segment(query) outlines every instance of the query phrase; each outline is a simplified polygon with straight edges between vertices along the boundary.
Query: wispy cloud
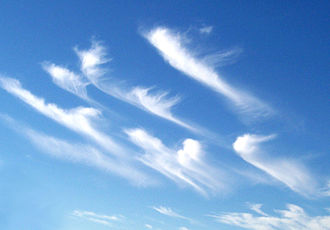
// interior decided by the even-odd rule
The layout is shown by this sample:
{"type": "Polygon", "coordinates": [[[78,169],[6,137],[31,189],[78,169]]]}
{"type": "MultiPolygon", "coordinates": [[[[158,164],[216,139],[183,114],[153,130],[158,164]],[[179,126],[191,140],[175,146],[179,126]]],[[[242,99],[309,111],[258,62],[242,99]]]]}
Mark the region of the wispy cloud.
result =
{"type": "Polygon", "coordinates": [[[207,63],[207,65],[211,68],[213,68],[225,66],[231,64],[235,62],[242,51],[242,50],[243,49],[235,47],[237,48],[228,49],[228,50],[221,51],[204,56],[201,60],[203,63],[207,63]]]}
{"type": "Polygon", "coordinates": [[[113,221],[118,221],[123,218],[120,216],[110,216],[101,214],[97,214],[93,212],[89,211],[74,210],[72,213],[73,216],[85,219],[89,221],[108,226],[113,226],[113,221]]]}
{"type": "Polygon", "coordinates": [[[180,97],[176,96],[172,97],[168,97],[168,93],[167,91],[151,93],[152,88],[134,87],[130,92],[125,94],[119,90],[117,90],[118,96],[124,100],[146,111],[173,122],[181,126],[196,132],[196,129],[189,125],[183,121],[175,117],[172,113],[172,108],[180,101],[180,97]]]}
{"type": "Polygon", "coordinates": [[[110,110],[101,104],[97,102],[90,97],[89,96],[87,92],[87,86],[91,84],[90,80],[89,80],[82,74],[73,72],[66,68],[62,66],[60,66],[50,62],[43,62],[42,65],[43,69],[51,76],[53,83],[57,85],[59,87],[73,94],[74,95],[79,97],[91,104],[91,105],[111,113],[115,113],[111,110],[110,110]]]}
{"type": "Polygon", "coordinates": [[[145,224],[145,227],[149,229],[152,229],[153,228],[152,225],[148,224],[145,224]]]}
{"type": "Polygon", "coordinates": [[[220,77],[213,68],[213,67],[206,62],[194,56],[192,51],[183,46],[183,42],[184,38],[178,33],[174,33],[166,27],[158,27],[145,34],[144,35],[151,44],[160,52],[163,57],[171,66],[197,81],[207,86],[218,93],[219,93],[227,98],[239,108],[241,112],[248,114],[253,117],[267,116],[272,113],[272,109],[270,107],[260,100],[247,93],[237,89],[231,86],[220,77]]]}
{"type": "Polygon", "coordinates": [[[180,227],[179,230],[190,230],[186,227],[180,227]]]}
{"type": "Polygon", "coordinates": [[[227,190],[224,181],[226,177],[223,172],[214,168],[206,163],[203,159],[205,154],[199,142],[192,139],[186,139],[183,143],[183,148],[178,150],[168,148],[157,138],[152,136],[142,129],[125,130],[131,141],[144,150],[146,153],[139,158],[144,164],[158,171],[167,177],[171,179],[180,185],[188,185],[192,187],[200,193],[206,196],[207,194],[227,190]]]}
{"type": "Polygon", "coordinates": [[[188,220],[190,220],[190,218],[184,216],[177,213],[170,208],[168,207],[160,206],[158,207],[152,207],[154,210],[164,215],[172,217],[177,218],[188,220]]]}
{"type": "Polygon", "coordinates": [[[149,185],[153,183],[151,178],[134,167],[131,162],[126,161],[122,161],[118,159],[112,158],[106,154],[94,147],[86,144],[82,144],[74,143],[64,140],[42,134],[32,130],[26,130],[26,134],[29,139],[36,146],[44,152],[53,156],[60,159],[88,165],[97,168],[106,172],[113,173],[127,179],[131,182],[136,185],[143,186],[149,185]]]}
{"type": "Polygon", "coordinates": [[[75,50],[81,62],[81,71],[92,84],[100,90],[109,95],[135,106],[145,111],[163,118],[189,129],[194,130],[191,126],[174,116],[171,111],[173,107],[178,103],[180,99],[178,96],[168,97],[169,92],[165,91],[159,92],[153,92],[152,88],[148,88],[140,86],[136,86],[130,89],[122,87],[112,79],[111,83],[108,79],[104,78],[106,70],[101,66],[111,60],[107,57],[106,48],[99,42],[94,41],[91,48],[87,50],[80,50],[76,47],[75,50]]]}
{"type": "Polygon", "coordinates": [[[255,216],[250,213],[239,212],[241,213],[234,212],[217,215],[210,215],[218,222],[223,223],[234,226],[252,230],[280,230],[284,229],[293,230],[329,230],[330,222],[330,216],[317,216],[313,217],[306,214],[304,210],[300,207],[292,204],[288,204],[286,210],[275,210],[280,216],[255,216]]]}
{"type": "Polygon", "coordinates": [[[20,99],[35,109],[42,114],[48,117],[62,125],[78,133],[90,138],[111,153],[115,155],[122,155],[126,152],[122,147],[115,142],[107,135],[100,131],[94,126],[93,121],[97,120],[101,112],[94,108],[83,107],[79,107],[72,109],[63,109],[57,106],[56,104],[46,103],[44,99],[36,96],[27,90],[23,88],[18,80],[10,78],[0,77],[0,86],[8,92],[12,94],[20,99]]]}
{"type": "Polygon", "coordinates": [[[266,213],[261,210],[262,204],[253,204],[249,203],[248,205],[250,209],[261,215],[266,216],[268,216],[266,213]]]}
{"type": "Polygon", "coordinates": [[[81,74],[74,73],[66,68],[47,62],[43,63],[43,68],[52,78],[54,83],[60,87],[80,97],[90,101],[91,100],[87,95],[86,86],[91,84],[103,92],[111,96],[137,107],[152,114],[168,120],[193,131],[197,132],[197,128],[195,128],[173,115],[172,109],[180,100],[180,96],[174,96],[170,97],[168,91],[155,91],[154,87],[135,86],[130,88],[121,86],[114,78],[110,78],[104,77],[108,70],[102,67],[102,66],[111,60],[107,57],[107,53],[106,49],[101,42],[93,41],[90,49],[85,50],[81,50],[76,47],[74,49],[80,60],[81,66],[81,74]]]}
{"type": "Polygon", "coordinates": [[[200,28],[199,31],[201,34],[210,34],[213,30],[213,26],[204,26],[200,28]]]}
{"type": "Polygon", "coordinates": [[[89,81],[85,80],[82,76],[71,71],[64,67],[59,66],[52,63],[46,62],[42,64],[43,69],[51,76],[54,83],[63,89],[68,91],[82,98],[86,99],[88,98],[87,96],[86,87],[89,83],[89,81]]]}
{"type": "Polygon", "coordinates": [[[236,152],[242,159],[260,169],[279,181],[283,183],[293,190],[304,195],[316,195],[315,185],[315,181],[308,172],[308,170],[301,164],[291,159],[287,159],[275,158],[264,153],[264,152],[259,145],[264,142],[274,139],[275,135],[263,136],[259,135],[245,134],[245,135],[238,137],[234,143],[233,142],[233,147],[236,152]]]}
{"type": "Polygon", "coordinates": [[[43,152],[57,159],[86,165],[97,168],[97,169],[120,176],[128,180],[134,185],[143,186],[153,185],[156,183],[154,179],[144,173],[136,168],[133,162],[126,159],[120,159],[114,158],[90,144],[79,143],[65,140],[44,134],[19,123],[12,118],[6,115],[0,114],[0,120],[14,130],[28,139],[35,146],[43,152]]]}
{"type": "Polygon", "coordinates": [[[326,183],[326,184],[321,190],[321,195],[330,197],[330,181],[329,179],[326,183]]]}
{"type": "Polygon", "coordinates": [[[92,46],[90,49],[86,50],[79,50],[76,46],[74,49],[76,53],[80,59],[81,63],[81,70],[84,75],[94,84],[97,82],[99,82],[101,77],[106,73],[106,69],[102,68],[102,65],[109,62],[111,60],[110,59],[106,57],[107,53],[105,48],[101,43],[101,42],[96,41],[92,41],[92,46]]]}

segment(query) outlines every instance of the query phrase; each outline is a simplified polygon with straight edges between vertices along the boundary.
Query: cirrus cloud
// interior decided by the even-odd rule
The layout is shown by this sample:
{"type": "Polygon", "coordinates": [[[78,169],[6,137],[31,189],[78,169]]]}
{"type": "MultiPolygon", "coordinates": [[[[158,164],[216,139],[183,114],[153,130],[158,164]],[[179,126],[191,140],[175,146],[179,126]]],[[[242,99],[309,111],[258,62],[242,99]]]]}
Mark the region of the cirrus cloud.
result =
{"type": "Polygon", "coordinates": [[[222,95],[234,104],[239,110],[241,112],[248,115],[253,118],[258,117],[270,116],[273,112],[273,109],[259,99],[243,91],[233,87],[223,80],[219,74],[213,69],[213,67],[206,62],[194,56],[192,51],[185,47],[183,43],[184,38],[179,33],[175,33],[168,28],[164,27],[158,27],[144,34],[145,38],[157,49],[165,60],[174,68],[218,93],[222,95]]]}
{"type": "Polygon", "coordinates": [[[296,205],[292,204],[288,204],[287,209],[283,210],[276,210],[274,211],[280,215],[274,216],[269,215],[265,216],[256,216],[250,213],[240,212],[233,212],[217,215],[211,215],[217,222],[252,230],[281,230],[285,229],[290,230],[329,230],[330,222],[330,216],[310,216],[300,207],[296,205]]]}

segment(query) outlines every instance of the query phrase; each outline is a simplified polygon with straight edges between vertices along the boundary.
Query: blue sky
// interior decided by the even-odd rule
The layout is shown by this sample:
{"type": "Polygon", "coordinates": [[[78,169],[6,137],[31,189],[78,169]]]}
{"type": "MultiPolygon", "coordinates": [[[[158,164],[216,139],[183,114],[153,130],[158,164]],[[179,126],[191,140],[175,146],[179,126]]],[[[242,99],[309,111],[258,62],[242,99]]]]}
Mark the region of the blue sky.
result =
{"type": "Polygon", "coordinates": [[[219,230],[250,229],[254,230],[303,229],[325,230],[330,226],[329,86],[328,21],[329,4],[324,1],[316,3],[309,1],[189,1],[85,1],[73,2],[61,1],[5,1],[0,6],[0,19],[0,104],[0,225],[0,229],[67,230],[111,229],[118,230],[219,230]]]}

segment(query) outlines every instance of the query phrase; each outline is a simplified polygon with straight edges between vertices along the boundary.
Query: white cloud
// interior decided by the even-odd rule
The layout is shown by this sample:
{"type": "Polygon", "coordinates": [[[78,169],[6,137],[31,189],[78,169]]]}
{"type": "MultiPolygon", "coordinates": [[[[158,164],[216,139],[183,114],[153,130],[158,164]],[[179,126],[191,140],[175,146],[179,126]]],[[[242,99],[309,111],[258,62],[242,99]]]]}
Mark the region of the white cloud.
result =
{"type": "Polygon", "coordinates": [[[145,227],[149,229],[152,229],[153,228],[152,225],[148,224],[145,224],[145,227]]]}
{"type": "Polygon", "coordinates": [[[321,195],[325,196],[329,196],[330,198],[330,180],[328,180],[325,186],[323,186],[325,187],[321,189],[321,195]]]}
{"type": "Polygon", "coordinates": [[[262,204],[248,204],[250,209],[261,215],[266,216],[267,216],[267,214],[261,210],[262,204]]]}
{"type": "Polygon", "coordinates": [[[120,218],[119,216],[110,216],[101,214],[97,214],[93,212],[89,211],[74,210],[72,213],[73,216],[86,219],[86,220],[91,221],[96,223],[101,224],[108,226],[113,226],[112,223],[113,221],[117,221],[121,219],[120,218]]]}
{"type": "Polygon", "coordinates": [[[179,230],[190,230],[186,227],[180,227],[179,230]]]}
{"type": "Polygon", "coordinates": [[[225,182],[223,181],[225,177],[224,173],[216,169],[204,162],[201,146],[197,140],[187,139],[183,142],[183,148],[178,150],[170,149],[163,144],[161,140],[150,135],[145,130],[140,129],[125,130],[131,141],[144,150],[146,153],[139,158],[144,164],[158,171],[167,177],[171,179],[180,185],[188,185],[192,187],[200,193],[206,196],[209,192],[213,193],[226,190],[225,182]]]}
{"type": "Polygon", "coordinates": [[[260,169],[279,181],[280,181],[286,185],[294,191],[298,192],[304,195],[315,195],[315,182],[309,174],[307,169],[303,168],[305,167],[292,159],[286,159],[276,158],[266,155],[259,146],[259,144],[270,140],[274,138],[274,135],[264,136],[259,135],[245,134],[245,135],[238,137],[234,143],[233,142],[233,147],[236,152],[242,159],[260,169]]]}
{"type": "Polygon", "coordinates": [[[92,47],[88,50],[80,50],[77,48],[74,49],[76,53],[79,57],[81,62],[81,70],[84,75],[94,84],[94,83],[99,81],[99,78],[103,76],[106,71],[105,69],[101,68],[101,65],[106,63],[110,61],[106,56],[107,55],[105,47],[99,42],[95,41],[92,42],[92,47]]]}
{"type": "Polygon", "coordinates": [[[51,76],[54,83],[63,89],[68,91],[82,98],[87,99],[87,97],[86,86],[90,83],[83,78],[83,77],[78,74],[72,72],[64,67],[58,66],[52,63],[45,62],[42,66],[45,71],[51,76]]]}
{"type": "Polygon", "coordinates": [[[95,217],[95,218],[107,220],[112,221],[118,221],[122,218],[119,216],[114,215],[110,216],[101,214],[97,214],[93,212],[89,211],[75,210],[73,211],[73,215],[81,217],[87,216],[90,217],[95,217]]]}
{"type": "Polygon", "coordinates": [[[72,109],[64,109],[60,108],[55,104],[45,103],[44,99],[38,97],[34,95],[22,87],[19,81],[15,79],[9,78],[0,77],[0,86],[8,92],[12,94],[20,99],[35,109],[42,114],[52,119],[62,125],[78,133],[88,137],[93,140],[108,151],[115,155],[120,156],[124,155],[125,151],[122,147],[115,142],[108,136],[100,131],[94,126],[93,122],[99,118],[100,112],[99,110],[92,108],[83,107],[79,107],[72,109]]]}
{"type": "Polygon", "coordinates": [[[44,152],[53,156],[60,159],[77,163],[81,163],[97,168],[106,172],[113,173],[127,179],[131,182],[136,185],[142,186],[150,185],[154,183],[152,179],[148,176],[136,169],[131,163],[132,162],[118,160],[113,158],[94,147],[86,144],[82,144],[74,143],[53,137],[45,135],[30,129],[23,129],[25,134],[28,138],[33,144],[44,152]]]}
{"type": "Polygon", "coordinates": [[[160,206],[158,207],[152,207],[154,210],[164,215],[172,217],[177,218],[188,220],[190,220],[189,218],[181,215],[175,212],[170,208],[168,207],[160,206]]]}
{"type": "Polygon", "coordinates": [[[123,91],[119,90],[116,91],[118,96],[123,100],[140,108],[146,111],[173,122],[181,126],[189,129],[193,131],[197,131],[194,128],[182,121],[177,118],[172,114],[171,109],[179,102],[180,98],[177,96],[169,98],[168,96],[168,92],[165,91],[163,92],[150,93],[151,88],[134,87],[129,93],[124,93],[123,91]]]}
{"type": "Polygon", "coordinates": [[[177,159],[178,157],[178,162],[183,165],[188,165],[192,159],[194,161],[199,161],[201,157],[202,152],[200,143],[198,141],[191,139],[186,139],[183,143],[183,149],[182,149],[177,152],[178,154],[177,159]]]}
{"type": "Polygon", "coordinates": [[[318,216],[312,217],[306,214],[304,210],[300,207],[292,204],[288,204],[286,210],[275,210],[280,216],[255,216],[250,213],[238,213],[234,212],[218,215],[211,215],[217,222],[224,223],[230,225],[252,230],[280,230],[284,229],[289,230],[330,230],[330,216],[318,216]]]}
{"type": "Polygon", "coordinates": [[[213,26],[205,26],[201,28],[200,27],[199,32],[202,34],[210,34],[213,30],[213,26]]]}
{"type": "Polygon", "coordinates": [[[81,71],[84,77],[74,73],[63,67],[50,63],[44,63],[43,68],[49,73],[52,78],[54,83],[60,87],[82,98],[90,100],[87,96],[86,87],[88,84],[92,84],[104,93],[137,107],[145,111],[175,123],[181,126],[196,132],[197,130],[183,121],[175,117],[172,113],[172,108],[178,103],[180,99],[178,96],[168,97],[169,92],[165,91],[151,92],[152,88],[137,86],[130,88],[126,88],[119,86],[120,85],[111,78],[111,82],[105,77],[106,69],[100,66],[107,63],[111,60],[105,56],[107,56],[106,48],[99,42],[93,41],[91,49],[85,50],[79,50],[77,47],[74,49],[80,60],[81,64],[81,71]]]}
{"type": "Polygon", "coordinates": [[[136,168],[136,161],[130,161],[133,159],[119,159],[108,154],[89,144],[79,143],[66,140],[47,135],[32,129],[18,122],[9,116],[0,113],[0,121],[4,122],[9,127],[25,137],[35,146],[43,152],[58,159],[86,165],[97,168],[97,169],[120,176],[130,181],[133,185],[142,186],[156,185],[156,181],[152,178],[136,168]]]}
{"type": "Polygon", "coordinates": [[[216,73],[212,66],[202,60],[200,60],[193,55],[191,51],[184,47],[182,43],[183,39],[180,34],[175,34],[167,28],[162,27],[158,27],[145,34],[145,36],[152,45],[157,48],[165,60],[173,67],[182,72],[186,75],[205,85],[224,96],[236,105],[240,110],[242,112],[249,114],[253,117],[270,115],[272,113],[272,109],[267,105],[251,95],[235,88],[231,86],[222,79],[220,77],[218,73],[216,73]]]}
{"type": "Polygon", "coordinates": [[[201,62],[206,63],[210,68],[212,67],[213,68],[220,67],[234,63],[237,59],[239,55],[242,51],[242,49],[236,47],[228,50],[216,52],[216,53],[206,55],[206,56],[201,59],[201,62]]]}

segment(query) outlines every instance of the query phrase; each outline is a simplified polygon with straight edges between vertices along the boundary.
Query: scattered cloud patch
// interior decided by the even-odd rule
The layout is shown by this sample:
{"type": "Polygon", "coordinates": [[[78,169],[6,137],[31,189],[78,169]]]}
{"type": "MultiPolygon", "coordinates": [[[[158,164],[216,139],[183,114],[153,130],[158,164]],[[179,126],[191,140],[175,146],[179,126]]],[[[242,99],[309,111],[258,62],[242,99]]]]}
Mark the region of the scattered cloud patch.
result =
{"type": "Polygon", "coordinates": [[[210,34],[213,30],[213,26],[203,26],[205,27],[201,27],[199,30],[200,33],[203,34],[210,34]]]}
{"type": "Polygon", "coordinates": [[[211,215],[217,222],[252,230],[280,230],[284,229],[293,230],[329,230],[330,222],[330,216],[317,216],[313,217],[306,214],[304,210],[300,207],[292,204],[288,204],[287,209],[283,210],[275,210],[275,212],[279,214],[278,216],[264,215],[260,216],[256,216],[250,213],[246,213],[242,212],[241,213],[233,212],[217,215],[211,215]]]}
{"type": "Polygon", "coordinates": [[[183,165],[189,165],[190,163],[190,161],[199,161],[201,158],[202,152],[202,148],[199,142],[195,140],[191,139],[186,139],[183,143],[183,148],[178,151],[177,150],[178,157],[177,155],[178,161],[179,163],[183,165]]]}
{"type": "Polygon", "coordinates": [[[152,225],[148,224],[145,224],[145,227],[148,229],[152,229],[153,228],[152,225]]]}
{"type": "Polygon", "coordinates": [[[186,227],[180,227],[179,230],[190,230],[186,227]]]}
{"type": "Polygon", "coordinates": [[[239,136],[233,144],[233,147],[236,152],[242,159],[263,171],[284,184],[294,191],[300,193],[304,195],[316,195],[315,182],[304,166],[293,160],[287,159],[275,158],[264,153],[264,152],[259,145],[264,142],[266,142],[274,138],[276,136],[274,135],[265,136],[249,134],[245,134],[244,136],[239,136]]]}
{"type": "Polygon", "coordinates": [[[330,197],[330,180],[328,180],[326,184],[322,190],[321,189],[321,193],[323,196],[327,196],[330,197]]]}

